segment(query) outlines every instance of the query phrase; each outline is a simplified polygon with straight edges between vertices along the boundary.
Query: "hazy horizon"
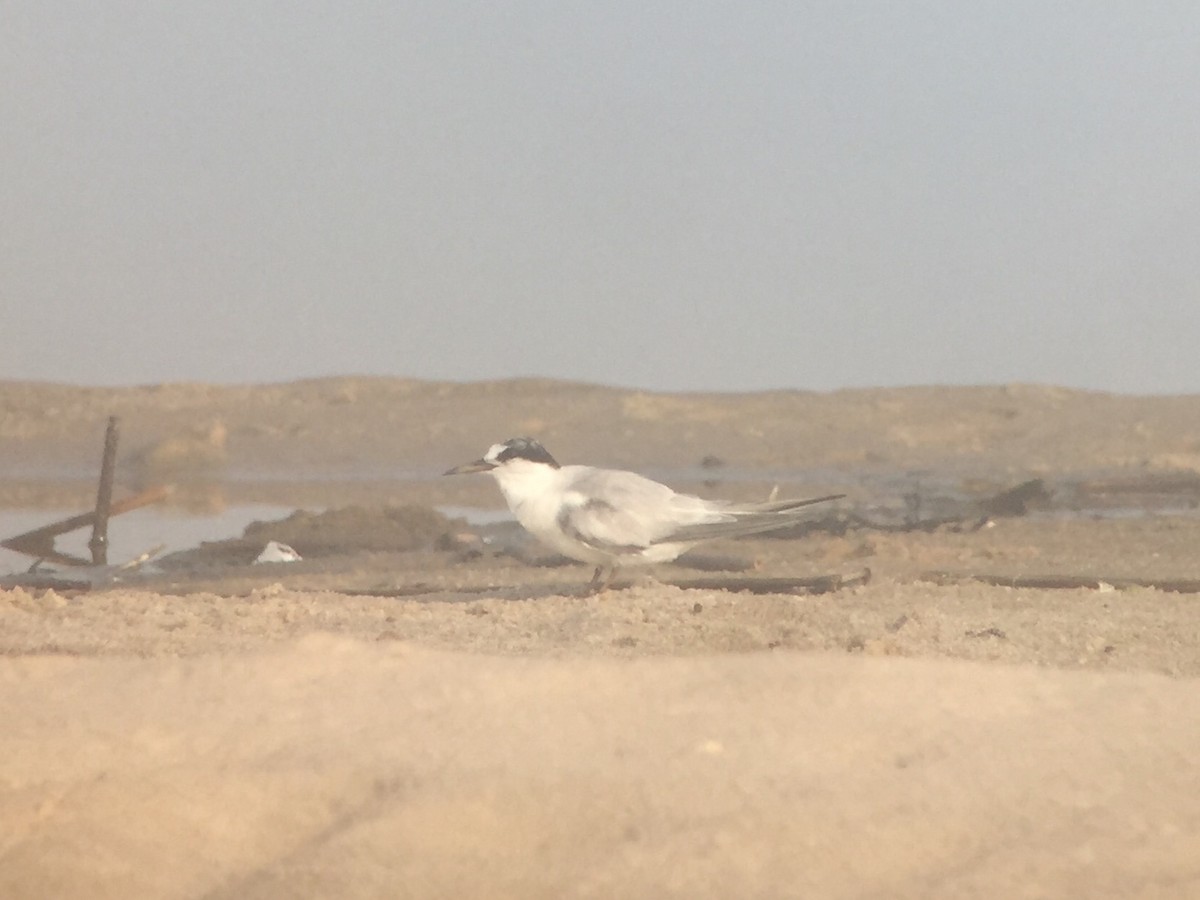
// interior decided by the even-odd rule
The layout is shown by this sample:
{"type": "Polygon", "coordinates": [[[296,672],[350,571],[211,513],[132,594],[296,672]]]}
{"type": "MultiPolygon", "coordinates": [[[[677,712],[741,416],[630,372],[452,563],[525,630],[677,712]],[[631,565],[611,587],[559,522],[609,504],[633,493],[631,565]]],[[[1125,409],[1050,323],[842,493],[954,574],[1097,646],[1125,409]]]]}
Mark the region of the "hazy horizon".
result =
{"type": "Polygon", "coordinates": [[[532,382],[547,381],[569,385],[624,391],[678,394],[758,394],[794,392],[798,393],[831,394],[841,392],[868,392],[880,390],[912,390],[943,389],[960,390],[1012,388],[1038,390],[1062,390],[1080,393],[1107,394],[1123,397],[1180,397],[1200,394],[1200,390],[1186,391],[1139,392],[1075,386],[1048,382],[1013,381],[1003,382],[862,384],[829,387],[767,386],[740,388],[655,388],[637,384],[595,381],[586,379],[540,375],[509,375],[479,378],[431,378],[390,373],[374,374],[346,372],[315,375],[302,375],[291,378],[256,380],[184,379],[160,381],[99,383],[26,378],[0,378],[0,383],[16,383],[71,388],[105,390],[129,390],[169,388],[175,386],[194,386],[224,388],[264,388],[294,385],[311,382],[365,379],[415,381],[431,384],[449,384],[465,386],[526,381],[532,382]]]}
{"type": "Polygon", "coordinates": [[[703,3],[681,7],[361,3],[342,8],[222,2],[201,8],[68,3],[9,3],[0,35],[0,108],[8,125],[0,156],[7,225],[0,243],[0,378],[102,386],[195,382],[241,384],[356,375],[461,381],[532,377],[655,390],[730,391],[1024,383],[1133,394],[1200,393],[1200,53],[1200,7],[1186,2],[1008,3],[703,3]]]}

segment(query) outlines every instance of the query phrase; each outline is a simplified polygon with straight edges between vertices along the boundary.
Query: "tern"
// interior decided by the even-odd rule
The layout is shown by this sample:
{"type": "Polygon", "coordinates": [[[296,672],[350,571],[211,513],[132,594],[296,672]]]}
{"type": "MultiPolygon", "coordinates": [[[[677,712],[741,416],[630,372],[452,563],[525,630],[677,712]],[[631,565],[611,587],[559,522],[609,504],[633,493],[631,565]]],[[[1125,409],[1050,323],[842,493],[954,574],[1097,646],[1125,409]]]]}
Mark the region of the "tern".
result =
{"type": "Polygon", "coordinates": [[[530,438],[516,438],[492,445],[481,459],[451,468],[445,475],[489,472],[494,477],[515,517],[524,528],[549,547],[570,558],[596,566],[589,588],[595,593],[607,589],[618,567],[669,562],[699,543],[715,539],[762,533],[795,525],[806,507],[842,498],[842,493],[807,499],[738,504],[709,500],[679,492],[634,472],[579,465],[560,465],[538,441],[530,438]]]}

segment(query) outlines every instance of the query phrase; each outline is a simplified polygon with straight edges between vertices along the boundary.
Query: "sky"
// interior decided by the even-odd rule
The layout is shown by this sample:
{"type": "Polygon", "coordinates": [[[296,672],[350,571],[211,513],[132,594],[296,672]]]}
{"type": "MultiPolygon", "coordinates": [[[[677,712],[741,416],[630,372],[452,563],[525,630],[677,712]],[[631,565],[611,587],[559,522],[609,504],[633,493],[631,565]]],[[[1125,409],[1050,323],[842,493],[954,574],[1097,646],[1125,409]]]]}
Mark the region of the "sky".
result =
{"type": "Polygon", "coordinates": [[[8,0],[0,10],[0,378],[108,385],[193,381],[247,383],[356,373],[457,381],[540,376],[659,390],[740,390],[1030,382],[1130,393],[1200,393],[1200,4],[1187,0],[1012,0],[677,2],[347,2],[216,0],[200,4],[8,0]]]}

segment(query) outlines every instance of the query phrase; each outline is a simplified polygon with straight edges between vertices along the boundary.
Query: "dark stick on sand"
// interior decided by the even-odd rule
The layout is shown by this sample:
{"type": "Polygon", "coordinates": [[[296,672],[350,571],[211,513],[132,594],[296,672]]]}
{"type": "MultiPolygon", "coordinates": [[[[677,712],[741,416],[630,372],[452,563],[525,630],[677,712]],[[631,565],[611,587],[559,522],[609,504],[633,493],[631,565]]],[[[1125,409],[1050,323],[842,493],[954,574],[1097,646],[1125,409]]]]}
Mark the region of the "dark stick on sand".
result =
{"type": "Polygon", "coordinates": [[[1108,589],[1123,590],[1133,588],[1149,588],[1172,593],[1200,593],[1200,579],[1113,578],[1093,575],[1068,575],[1058,574],[1036,575],[1014,575],[939,571],[924,572],[916,579],[943,585],[971,581],[993,585],[1014,588],[1047,589],[1088,589],[1097,590],[1108,589]]]}

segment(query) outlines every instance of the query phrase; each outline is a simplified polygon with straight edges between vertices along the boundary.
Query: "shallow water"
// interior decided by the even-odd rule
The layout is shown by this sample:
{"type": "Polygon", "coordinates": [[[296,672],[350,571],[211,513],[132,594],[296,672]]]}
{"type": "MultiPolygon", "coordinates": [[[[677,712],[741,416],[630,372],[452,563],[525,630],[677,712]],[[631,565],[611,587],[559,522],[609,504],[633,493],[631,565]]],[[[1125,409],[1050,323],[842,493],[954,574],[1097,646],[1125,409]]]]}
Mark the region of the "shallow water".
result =
{"type": "MultiPolygon", "coordinates": [[[[849,497],[840,504],[869,521],[892,526],[911,521],[969,516],[973,501],[1016,484],[1030,476],[1018,474],[986,476],[940,470],[894,471],[850,471],[831,469],[772,470],[690,466],[641,470],[648,476],[700,494],[720,495],[720,485],[759,485],[765,497],[774,485],[785,496],[800,496],[815,490],[845,492],[849,497]]],[[[209,509],[185,509],[178,505],[147,507],[112,518],[109,527],[109,562],[120,563],[163,544],[167,553],[193,548],[202,542],[240,537],[248,523],[283,519],[297,507],[278,503],[235,501],[209,509]]],[[[1049,506],[1030,511],[1036,517],[1071,518],[1123,518],[1156,515],[1200,515],[1200,489],[1186,481],[1139,473],[1096,473],[1088,477],[1046,479],[1051,498],[1049,506]],[[1106,478],[1116,478],[1107,490],[1096,491],[1106,478]]],[[[271,483],[303,485],[388,481],[398,484],[428,484],[440,479],[440,472],[397,468],[386,471],[371,469],[314,474],[278,472],[265,475],[271,483]]],[[[85,503],[71,508],[0,508],[0,538],[8,538],[87,509],[85,503]]],[[[438,504],[434,507],[450,518],[460,518],[477,527],[512,521],[512,515],[504,508],[438,504]]],[[[86,528],[58,537],[56,547],[63,552],[90,559],[87,543],[91,530],[86,528]]],[[[0,575],[25,571],[33,559],[0,547],[0,575]]],[[[93,482],[83,473],[47,469],[36,474],[59,482],[77,482],[86,496],[93,482]]],[[[264,482],[264,473],[229,473],[219,482],[227,487],[264,482]]],[[[320,512],[322,505],[304,504],[305,508],[320,512]]]]}
{"type": "MultiPolygon", "coordinates": [[[[148,507],[132,511],[110,519],[108,531],[109,544],[108,561],[112,564],[122,563],[160,545],[166,545],[163,554],[196,547],[202,542],[240,537],[246,526],[255,521],[283,518],[292,512],[291,507],[262,504],[230,505],[219,511],[193,514],[166,507],[148,507]]],[[[17,509],[0,509],[0,535],[6,538],[49,524],[70,515],[75,511],[17,509]]],[[[87,545],[91,535],[91,528],[87,527],[58,536],[54,547],[62,552],[89,559],[91,555],[87,545]]],[[[34,558],[0,547],[0,575],[25,572],[34,558]]]]}

